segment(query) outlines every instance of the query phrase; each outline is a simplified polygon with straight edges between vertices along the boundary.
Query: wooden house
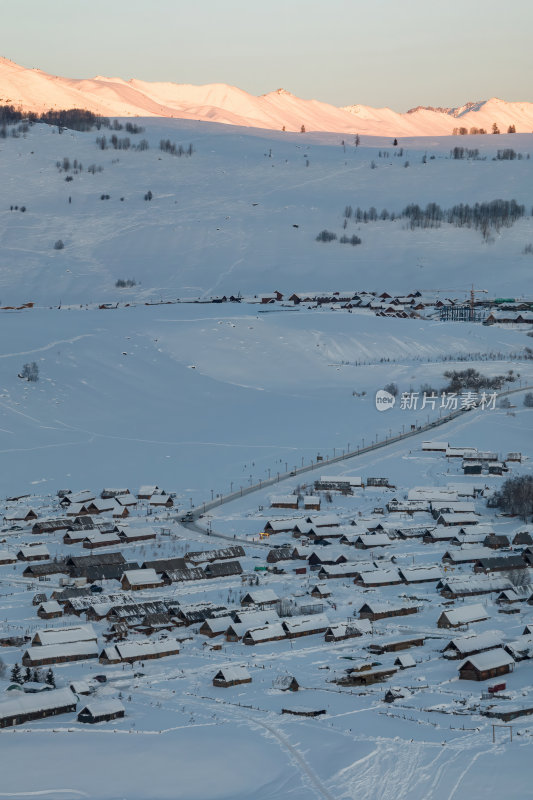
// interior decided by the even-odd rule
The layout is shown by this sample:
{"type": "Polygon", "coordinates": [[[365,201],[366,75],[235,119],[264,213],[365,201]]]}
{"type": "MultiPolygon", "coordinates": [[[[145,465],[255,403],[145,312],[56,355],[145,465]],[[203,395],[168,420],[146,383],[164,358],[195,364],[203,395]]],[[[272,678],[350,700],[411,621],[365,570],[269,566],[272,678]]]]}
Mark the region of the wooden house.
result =
{"type": "Polygon", "coordinates": [[[362,567],[356,563],[341,563],[339,564],[323,564],[318,573],[318,577],[320,581],[334,579],[353,578],[359,575],[362,567]]]}
{"type": "Polygon", "coordinates": [[[42,520],[35,522],[32,528],[32,534],[39,535],[48,533],[52,533],[58,530],[67,530],[72,524],[72,520],[64,518],[55,518],[57,519],[42,520]]]}
{"type": "Polygon", "coordinates": [[[187,552],[184,557],[185,561],[189,561],[194,565],[202,564],[201,563],[236,559],[245,556],[244,548],[240,545],[232,545],[225,548],[207,551],[187,552]]]}
{"type": "Polygon", "coordinates": [[[211,579],[211,578],[226,577],[243,574],[242,566],[239,561],[225,561],[220,563],[208,563],[204,569],[204,574],[206,578],[211,579]]]}
{"type": "Polygon", "coordinates": [[[75,642],[97,642],[97,635],[91,625],[81,625],[77,626],[52,628],[46,628],[38,630],[34,635],[31,642],[32,646],[36,647],[40,646],[59,645],[75,642]]]}
{"type": "Polygon", "coordinates": [[[518,531],[515,535],[512,541],[513,546],[514,545],[529,546],[533,545],[533,538],[529,531],[518,531]]]}
{"type": "Polygon", "coordinates": [[[206,575],[201,567],[192,567],[194,568],[176,569],[168,569],[161,573],[161,579],[165,585],[169,585],[173,583],[194,581],[199,580],[205,580],[206,575]]]}
{"type": "Polygon", "coordinates": [[[279,508],[298,509],[298,495],[286,495],[282,496],[276,496],[271,498],[270,505],[271,508],[279,508]]]}
{"type": "Polygon", "coordinates": [[[162,639],[157,641],[149,640],[122,641],[107,647],[100,653],[99,660],[102,664],[113,663],[132,663],[139,661],[151,660],[179,654],[179,643],[174,639],[162,639]]]}
{"type": "Polygon", "coordinates": [[[12,693],[8,700],[0,702],[0,728],[10,727],[56,715],[75,712],[77,703],[77,699],[70,689],[62,688],[43,692],[38,694],[19,692],[12,693]]]}
{"type": "Polygon", "coordinates": [[[501,635],[493,631],[487,631],[479,634],[472,634],[455,638],[450,641],[442,651],[444,656],[451,659],[459,659],[468,657],[483,652],[502,647],[501,635]]]}
{"type": "Polygon", "coordinates": [[[287,638],[285,629],[280,622],[249,629],[242,636],[243,643],[250,646],[267,642],[278,641],[287,638]]]}
{"type": "Polygon", "coordinates": [[[280,547],[275,547],[270,550],[267,556],[266,561],[270,564],[279,562],[285,560],[290,560],[292,557],[292,549],[291,545],[280,547]]]}
{"type": "Polygon", "coordinates": [[[60,617],[63,615],[63,609],[61,605],[54,600],[41,603],[37,611],[38,616],[43,619],[50,619],[60,617]]]}
{"type": "Polygon", "coordinates": [[[454,599],[460,597],[464,597],[500,592],[513,588],[511,581],[502,574],[494,573],[490,574],[476,574],[446,578],[442,578],[437,585],[437,589],[443,597],[454,599]]]}
{"type": "Polygon", "coordinates": [[[382,619],[413,614],[418,612],[418,606],[412,605],[396,605],[370,601],[363,604],[359,610],[359,618],[374,621],[382,619]]]}
{"type": "Polygon", "coordinates": [[[242,596],[240,601],[242,606],[257,606],[262,607],[266,605],[275,605],[279,600],[279,598],[275,592],[271,589],[259,589],[255,590],[252,590],[246,593],[242,596]]]}
{"type": "Polygon", "coordinates": [[[289,691],[294,692],[299,690],[300,686],[297,680],[294,676],[290,675],[278,675],[274,680],[272,686],[275,689],[282,691],[289,691]]]}
{"type": "Polygon", "coordinates": [[[146,569],[154,569],[158,575],[168,571],[177,570],[187,570],[188,565],[183,557],[174,557],[170,558],[149,560],[142,563],[141,568],[146,569]]]}
{"type": "Polygon", "coordinates": [[[429,566],[416,566],[399,568],[398,572],[403,581],[408,584],[414,584],[439,581],[442,577],[442,573],[441,568],[436,565],[429,566]]]}
{"type": "Polygon", "coordinates": [[[39,544],[33,544],[35,545],[24,546],[20,548],[16,555],[18,560],[28,562],[46,560],[50,559],[50,554],[48,549],[45,545],[39,544]]]}
{"type": "Polygon", "coordinates": [[[13,554],[6,550],[0,550],[0,565],[5,565],[12,564],[17,562],[17,558],[15,554],[13,554]]]}
{"type": "Polygon", "coordinates": [[[26,522],[37,519],[38,515],[36,511],[32,508],[23,507],[25,508],[19,508],[9,511],[4,515],[4,519],[6,523],[26,522]]]}
{"type": "Polygon", "coordinates": [[[328,598],[331,594],[331,590],[327,583],[317,583],[311,588],[310,593],[313,597],[322,598],[328,598]]]}
{"type": "Polygon", "coordinates": [[[490,618],[485,608],[482,604],[474,604],[472,605],[464,605],[457,607],[448,609],[442,612],[438,619],[437,624],[438,628],[447,628],[458,627],[476,622],[483,621],[490,618]]]}
{"type": "Polygon", "coordinates": [[[86,641],[84,642],[73,642],[61,644],[36,646],[28,648],[24,653],[22,657],[22,665],[30,667],[37,667],[51,664],[64,663],[90,659],[98,657],[98,650],[96,642],[92,641],[86,641]]]}
{"type": "Polygon", "coordinates": [[[149,499],[149,505],[153,507],[162,508],[172,508],[174,504],[172,497],[169,495],[154,494],[149,499]]]}
{"type": "Polygon", "coordinates": [[[316,495],[305,495],[303,499],[303,506],[306,511],[313,510],[320,511],[321,507],[321,498],[316,495]]]}
{"type": "Polygon", "coordinates": [[[409,668],[416,667],[416,662],[412,655],[408,654],[402,654],[397,656],[393,663],[401,669],[405,669],[409,668]]]}
{"type": "Polygon", "coordinates": [[[373,669],[369,666],[368,668],[359,670],[349,670],[347,675],[340,678],[335,681],[338,685],[347,686],[366,686],[387,680],[397,672],[397,667],[378,669],[373,669]]]}
{"type": "Polygon", "coordinates": [[[141,541],[153,540],[156,539],[156,533],[150,527],[144,527],[142,528],[131,528],[119,530],[118,535],[120,542],[126,544],[141,541]]]}
{"type": "Polygon", "coordinates": [[[164,585],[163,581],[153,569],[135,569],[125,571],[122,576],[121,581],[122,589],[128,591],[136,591],[153,588],[157,588],[164,585]]]}
{"type": "Polygon", "coordinates": [[[82,543],[83,548],[90,550],[105,547],[113,546],[122,543],[118,533],[102,533],[99,531],[95,531],[87,534],[82,543]]]}
{"type": "Polygon", "coordinates": [[[216,673],[213,679],[213,686],[227,688],[233,686],[252,682],[252,678],[246,668],[238,666],[229,666],[221,669],[216,673]]]}
{"type": "Polygon", "coordinates": [[[315,481],[314,486],[315,491],[321,490],[324,491],[337,491],[343,494],[353,494],[353,490],[359,488],[364,488],[363,480],[360,476],[338,475],[321,475],[319,479],[315,481]]]}
{"type": "Polygon", "coordinates": [[[94,724],[97,723],[110,721],[119,718],[125,717],[125,709],[123,705],[118,699],[106,698],[104,699],[96,699],[92,700],[84,706],[78,714],[77,718],[78,722],[94,724]]]}
{"type": "Polygon", "coordinates": [[[282,625],[286,633],[287,637],[291,639],[314,634],[324,633],[330,625],[328,618],[323,614],[314,614],[308,617],[302,616],[290,617],[283,620],[282,625]]]}
{"type": "Polygon", "coordinates": [[[298,518],[282,519],[278,520],[272,519],[267,521],[264,527],[264,533],[269,536],[271,535],[293,531],[297,523],[303,521],[303,518],[298,518]]]}
{"type": "Polygon", "coordinates": [[[325,632],[324,638],[326,642],[333,642],[346,640],[346,639],[359,637],[367,633],[371,633],[371,623],[367,620],[351,620],[344,623],[337,623],[329,626],[325,632]]]}
{"type": "Polygon", "coordinates": [[[354,546],[359,549],[370,549],[376,547],[390,546],[393,543],[386,533],[374,533],[372,534],[362,534],[356,537],[354,542],[354,546]]]}
{"type": "Polygon", "coordinates": [[[139,488],[137,495],[137,499],[144,499],[149,500],[153,495],[160,494],[166,494],[161,488],[156,485],[144,485],[139,488]]]}
{"type": "Polygon", "coordinates": [[[402,583],[402,579],[397,568],[381,569],[370,569],[366,568],[360,570],[354,579],[354,583],[367,588],[371,587],[375,587],[396,585],[402,583]]]}
{"type": "Polygon", "coordinates": [[[471,656],[459,667],[459,678],[463,680],[485,681],[511,672],[514,668],[514,659],[506,652],[501,647],[471,656]]]}
{"type": "Polygon", "coordinates": [[[233,618],[228,615],[223,615],[225,616],[209,618],[204,621],[199,629],[199,633],[210,638],[214,638],[219,636],[225,634],[227,630],[234,622],[233,618]]]}
{"type": "Polygon", "coordinates": [[[385,642],[373,643],[369,645],[367,649],[372,653],[381,654],[391,652],[395,652],[413,647],[424,646],[425,637],[421,634],[416,636],[404,639],[390,640],[385,642]]]}
{"type": "Polygon", "coordinates": [[[528,567],[521,555],[510,555],[506,557],[495,557],[478,559],[474,564],[473,569],[475,573],[479,573],[504,572],[516,570],[523,570],[528,567]]]}
{"type": "Polygon", "coordinates": [[[492,533],[487,536],[483,541],[483,546],[492,549],[510,548],[510,542],[507,536],[503,535],[499,535],[492,533]]]}
{"type": "Polygon", "coordinates": [[[51,575],[68,575],[69,571],[64,562],[49,562],[45,563],[31,563],[25,568],[22,574],[23,578],[44,579],[51,575]]]}

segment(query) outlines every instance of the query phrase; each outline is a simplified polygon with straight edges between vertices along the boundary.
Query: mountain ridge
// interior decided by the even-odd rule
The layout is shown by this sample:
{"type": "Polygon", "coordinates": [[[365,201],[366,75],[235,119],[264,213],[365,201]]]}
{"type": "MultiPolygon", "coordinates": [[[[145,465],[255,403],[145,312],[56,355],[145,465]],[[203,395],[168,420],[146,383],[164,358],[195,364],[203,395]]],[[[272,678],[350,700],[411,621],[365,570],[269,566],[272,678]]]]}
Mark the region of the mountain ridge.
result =
{"type": "Polygon", "coordinates": [[[6,58],[0,58],[0,104],[13,105],[26,111],[42,112],[52,109],[79,107],[105,116],[178,118],[273,130],[333,132],[379,136],[439,136],[452,134],[457,127],[491,132],[494,123],[503,134],[512,125],[518,133],[533,131],[533,104],[526,101],[508,102],[495,97],[485,101],[470,102],[453,108],[418,106],[401,113],[388,108],[379,108],[358,104],[339,107],[313,99],[301,99],[282,87],[257,97],[237,87],[222,83],[199,85],[144,81],[136,78],[125,80],[119,77],[69,78],[51,75],[37,68],[25,68],[6,58]]]}

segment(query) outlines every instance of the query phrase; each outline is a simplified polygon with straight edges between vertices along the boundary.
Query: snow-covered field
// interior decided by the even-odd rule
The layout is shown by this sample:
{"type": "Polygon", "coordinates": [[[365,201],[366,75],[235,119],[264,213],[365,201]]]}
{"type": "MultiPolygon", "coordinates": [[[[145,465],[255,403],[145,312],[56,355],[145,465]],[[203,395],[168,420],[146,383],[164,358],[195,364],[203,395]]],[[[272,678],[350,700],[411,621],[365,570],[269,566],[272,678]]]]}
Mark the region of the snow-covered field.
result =
{"type": "MultiPolygon", "coordinates": [[[[157,540],[92,551],[63,543],[63,532],[33,536],[30,526],[3,522],[0,549],[13,553],[24,544],[44,541],[52,558],[121,549],[127,561],[139,562],[228,545],[219,535],[245,544],[244,574],[138,591],[139,599],[170,598],[181,605],[209,600],[235,612],[244,591],[267,588],[301,606],[314,601],[308,593],[318,576],[304,561],[280,562],[284,572],[257,572],[273,543],[302,544],[289,533],[258,541],[267,520],[307,513],[270,509],[272,497],[314,483],[315,471],[215,508],[194,527],[184,528],[175,516],[214,497],[393,435],[440,417],[439,406],[378,412],[374,394],[393,380],[401,393],[446,386],[445,370],[473,367],[489,377],[514,372],[504,390],[533,385],[527,329],[380,317],[373,314],[253,303],[143,305],[147,301],[241,293],[248,298],[277,288],[286,294],[310,289],[448,292],[463,297],[471,282],[495,296],[522,296],[528,293],[532,260],[523,248],[533,240],[531,215],[484,242],[479,232],[465,229],[407,230],[402,222],[347,223],[346,233],[362,235],[360,247],[314,241],[323,227],[342,233],[344,205],[400,211],[408,202],[451,204],[513,197],[530,208],[532,135],[467,137],[487,160],[450,161],[451,138],[400,141],[401,158],[386,140],[364,139],[358,148],[332,134],[286,135],[174,120],[143,120],[149,151],[98,151],[94,133],[80,134],[35,125],[24,138],[0,139],[0,306],[35,303],[31,310],[0,310],[0,496],[32,495],[2,506],[3,517],[22,505],[36,506],[41,517],[60,515],[56,490],[158,485],[175,494],[172,510],[154,511],[141,501],[127,522],[130,529],[150,523],[157,540]],[[192,157],[175,158],[157,149],[160,137],[195,147],[192,157]],[[521,161],[492,161],[497,146],[525,153],[521,161]],[[32,384],[17,377],[24,364],[36,361],[40,380],[32,384]],[[56,160],[82,161],[81,173],[58,171],[56,160]],[[130,290],[114,287],[118,278],[137,280],[130,290]],[[102,172],[87,173],[91,163],[105,167],[102,172]]],[[[531,716],[520,717],[492,739],[492,721],[480,715],[480,695],[489,683],[458,680],[457,662],[441,657],[447,641],[466,632],[438,629],[435,623],[448,602],[431,583],[365,588],[347,579],[331,579],[332,594],[322,601],[330,624],[351,621],[364,601],[415,602],[417,614],[380,620],[360,638],[327,644],[321,634],[251,646],[198,634],[199,625],[175,628],[167,635],[180,639],[180,654],[145,663],[105,665],[89,661],[53,665],[58,687],[88,679],[100,699],[121,697],[127,716],[90,727],[70,713],[1,730],[2,773],[0,797],[96,798],[100,800],[262,800],[322,798],[340,800],[454,800],[500,796],[523,800],[530,790],[531,716]],[[369,687],[342,687],[333,682],[348,668],[373,660],[392,668],[396,653],[370,656],[369,643],[423,634],[425,646],[409,649],[417,665],[369,687]],[[247,666],[253,682],[225,689],[213,687],[214,673],[227,666],[247,666]],[[294,696],[272,686],[278,674],[295,675],[301,688],[294,696]],[[314,720],[280,713],[298,706],[327,712],[314,720]],[[391,706],[382,700],[388,687],[405,690],[391,706]],[[109,680],[97,686],[94,676],[103,672],[109,680]]],[[[415,486],[482,483],[486,495],[473,500],[480,522],[510,538],[525,526],[516,518],[498,517],[485,499],[505,479],[498,476],[463,477],[460,460],[420,450],[427,437],[498,453],[523,452],[523,463],[509,462],[510,476],[530,472],[533,415],[520,392],[510,396],[511,408],[477,409],[444,426],[326,468],[325,472],[387,477],[395,489],[364,489],[348,497],[322,495],[322,510],[366,528],[436,524],[430,514],[373,513],[415,486]]],[[[21,577],[26,563],[0,566],[2,636],[85,623],[83,615],[40,621],[31,597],[58,588],[57,574],[44,582],[21,577]]],[[[382,556],[342,544],[349,561],[373,561],[388,568],[438,564],[451,543],[392,538],[382,556]]],[[[469,625],[468,633],[495,631],[505,644],[519,637],[533,616],[527,601],[515,605],[519,613],[503,615],[492,593],[455,601],[455,606],[482,601],[489,619],[469,625]]],[[[505,677],[509,703],[528,704],[533,694],[531,660],[523,660],[505,677]]],[[[5,646],[0,653],[9,668],[22,657],[23,648],[5,646]]],[[[110,622],[93,622],[101,651],[110,622]]],[[[454,575],[472,575],[472,564],[450,567],[454,575]]],[[[104,591],[120,592],[117,581],[102,581],[104,591]]]]}
{"type": "Polygon", "coordinates": [[[339,134],[287,134],[184,121],[146,119],[144,134],[115,133],[119,139],[128,136],[133,148],[144,138],[150,143],[150,150],[99,150],[95,138],[104,134],[109,142],[113,131],[72,132],[41,125],[33,126],[25,138],[0,140],[0,244],[2,248],[1,305],[88,303],[272,292],[371,290],[401,293],[439,290],[463,298],[472,283],[497,296],[523,296],[531,274],[532,256],[522,251],[533,239],[531,215],[533,134],[400,139],[396,149],[389,138],[363,137],[359,148],[339,134]],[[445,209],[456,204],[488,202],[500,198],[526,204],[527,216],[484,241],[479,231],[445,225],[437,229],[409,231],[404,220],[343,224],[346,205],[398,214],[409,204],[435,202],[445,209]],[[315,238],[322,229],[362,238],[362,245],[316,242],[315,238]],[[192,156],[179,158],[159,150],[160,139],[195,148],[192,156]],[[480,149],[480,160],[450,160],[450,150],[456,146],[480,149]],[[493,161],[498,149],[511,148],[525,157],[519,161],[493,161]],[[64,158],[83,164],[83,172],[58,170],[64,158]],[[132,289],[116,290],[117,279],[134,279],[138,285],[132,289]],[[103,172],[88,173],[89,166],[103,167],[103,172]],[[60,239],[65,248],[53,249],[60,239]],[[149,190],[153,200],[143,200],[149,190]]]}

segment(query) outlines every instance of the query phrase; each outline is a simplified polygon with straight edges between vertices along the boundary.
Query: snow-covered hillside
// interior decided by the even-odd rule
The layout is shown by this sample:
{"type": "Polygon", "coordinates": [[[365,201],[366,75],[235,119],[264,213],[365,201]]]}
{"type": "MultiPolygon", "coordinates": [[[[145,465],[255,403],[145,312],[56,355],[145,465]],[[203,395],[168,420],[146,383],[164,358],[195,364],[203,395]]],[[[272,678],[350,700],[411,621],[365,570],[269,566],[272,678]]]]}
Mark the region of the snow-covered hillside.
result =
{"type": "Polygon", "coordinates": [[[28,110],[41,112],[49,109],[84,108],[99,114],[117,116],[154,116],[196,120],[207,120],[226,124],[298,132],[303,124],[307,130],[393,136],[450,135],[455,127],[482,128],[490,132],[495,122],[503,133],[512,124],[518,132],[531,132],[533,128],[533,104],[525,102],[507,102],[495,98],[479,103],[467,103],[462,113],[450,114],[424,108],[401,114],[388,108],[375,109],[368,106],[355,105],[339,108],[319,101],[300,99],[282,88],[257,97],[224,83],[198,86],[168,82],[148,82],[136,79],[128,80],[99,76],[89,79],[73,79],[50,75],[38,69],[28,69],[0,57],[0,103],[9,104],[28,110]]]}
{"type": "Polygon", "coordinates": [[[138,134],[105,130],[81,133],[38,124],[21,137],[0,139],[0,238],[3,266],[0,276],[0,304],[9,305],[31,302],[47,305],[238,294],[354,289],[396,292],[444,290],[463,293],[472,282],[498,296],[522,295],[530,279],[533,259],[524,249],[533,242],[531,203],[533,134],[402,139],[396,148],[388,138],[361,137],[360,145],[337,134],[294,134],[187,121],[146,119],[136,121],[146,129],[138,134]],[[443,224],[440,228],[409,230],[405,220],[377,220],[366,224],[343,218],[346,205],[398,214],[409,204],[437,202],[444,210],[456,204],[489,202],[498,198],[515,199],[526,207],[526,215],[509,228],[494,229],[486,242],[479,231],[443,224]],[[363,239],[361,245],[316,242],[316,236],[322,229],[363,239]],[[161,139],[193,149],[192,156],[177,157],[159,149],[161,139]],[[461,145],[478,150],[478,159],[451,159],[450,148],[461,145]],[[494,160],[498,149],[512,148],[523,160],[494,160]],[[112,149],[111,135],[130,140],[131,149],[112,149]],[[138,283],[131,289],[116,289],[116,280],[132,278],[138,283]],[[108,149],[99,149],[96,139],[105,135],[108,149]],[[53,248],[58,240],[65,245],[60,251],[53,248]],[[137,150],[144,139],[150,149],[137,150]],[[152,201],[143,199],[150,190],[152,201]]]}

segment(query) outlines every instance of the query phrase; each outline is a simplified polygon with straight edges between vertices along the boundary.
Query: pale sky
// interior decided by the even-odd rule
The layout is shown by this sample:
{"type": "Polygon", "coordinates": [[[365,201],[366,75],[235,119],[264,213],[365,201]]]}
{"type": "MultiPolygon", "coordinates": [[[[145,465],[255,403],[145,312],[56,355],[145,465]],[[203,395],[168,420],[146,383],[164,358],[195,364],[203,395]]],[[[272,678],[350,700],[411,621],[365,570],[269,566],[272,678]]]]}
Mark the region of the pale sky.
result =
{"type": "Polygon", "coordinates": [[[508,0],[502,4],[485,0],[365,0],[199,0],[38,0],[0,0],[0,23],[3,36],[2,55],[22,65],[65,77],[88,78],[96,75],[198,84],[221,82],[231,84],[257,95],[282,87],[305,99],[313,98],[339,106],[357,103],[404,111],[416,105],[452,106],[496,96],[506,100],[533,100],[533,0],[508,0]]]}

